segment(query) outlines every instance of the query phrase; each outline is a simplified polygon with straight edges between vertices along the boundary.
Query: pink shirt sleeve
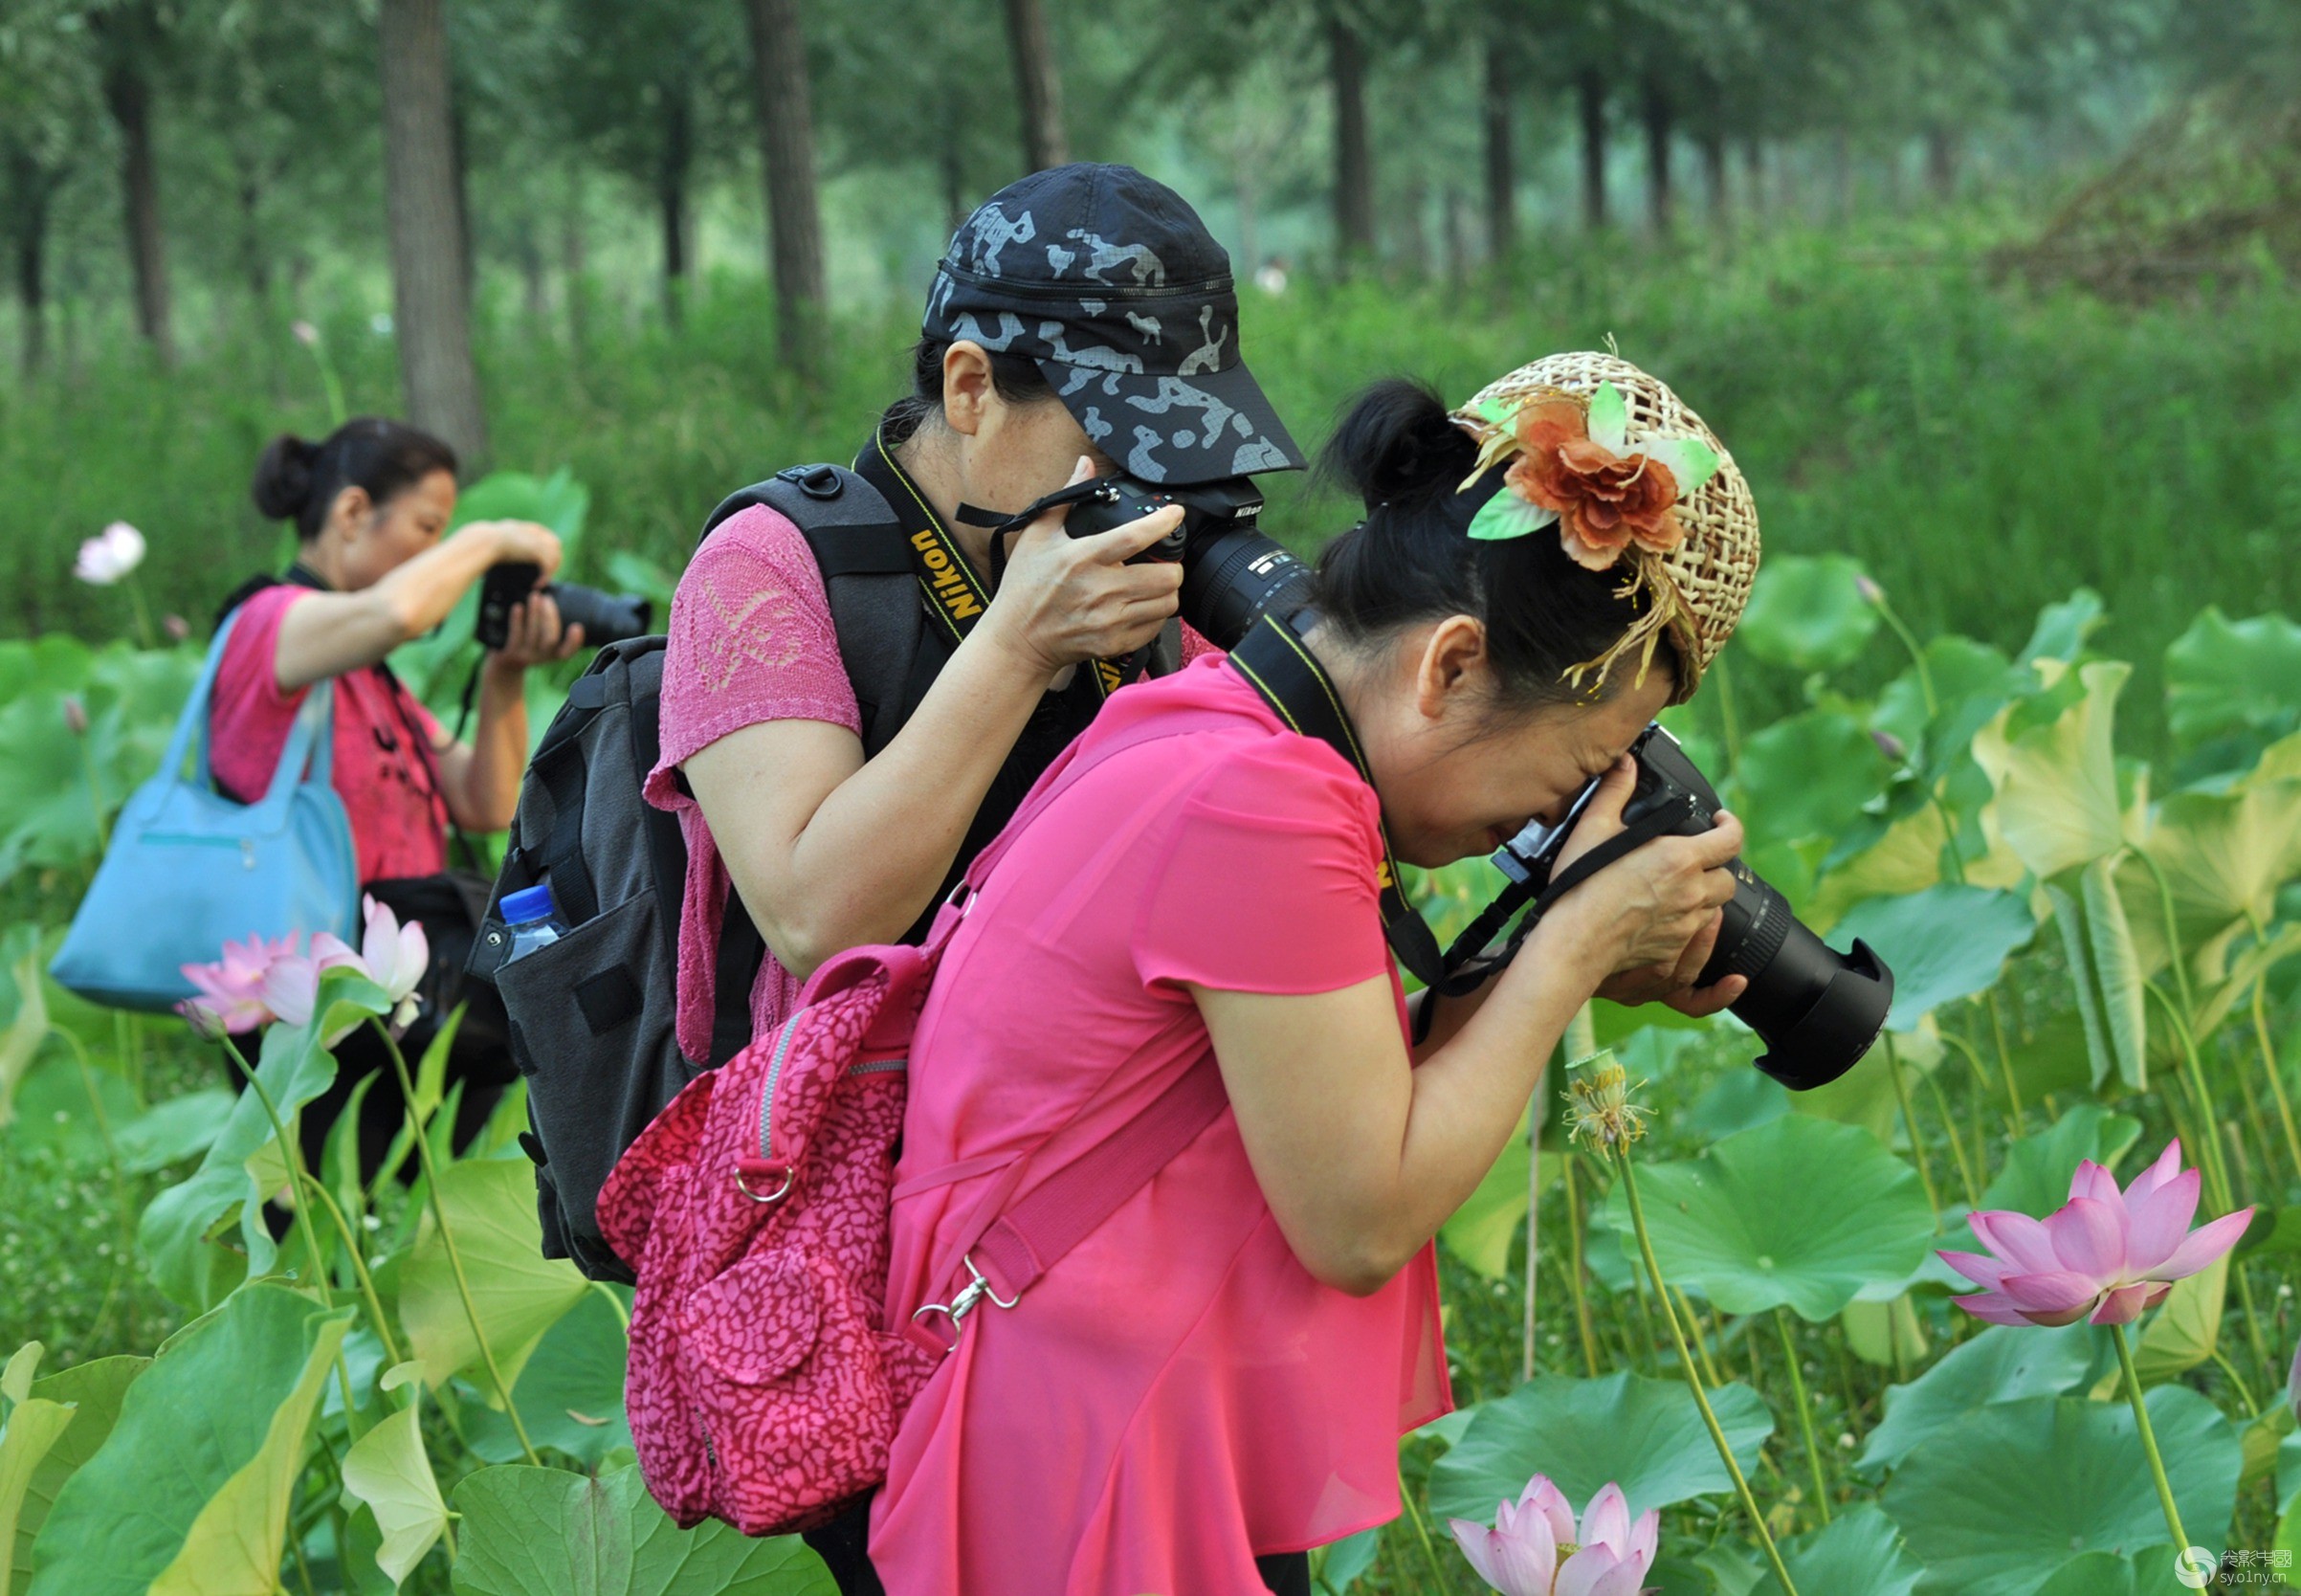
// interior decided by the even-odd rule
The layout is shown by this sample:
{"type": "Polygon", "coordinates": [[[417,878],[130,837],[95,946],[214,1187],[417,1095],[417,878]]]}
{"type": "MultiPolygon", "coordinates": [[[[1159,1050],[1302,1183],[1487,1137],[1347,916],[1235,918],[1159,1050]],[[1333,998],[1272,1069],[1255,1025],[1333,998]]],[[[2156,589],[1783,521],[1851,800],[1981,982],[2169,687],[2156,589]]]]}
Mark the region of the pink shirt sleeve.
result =
{"type": "Polygon", "coordinates": [[[1194,984],[1222,990],[1299,994],[1339,989],[1385,973],[1390,964],[1379,920],[1377,874],[1382,848],[1372,792],[1323,746],[1300,738],[1272,738],[1225,756],[1184,800],[1162,864],[1134,929],[1135,962],[1145,985],[1194,984]]]}

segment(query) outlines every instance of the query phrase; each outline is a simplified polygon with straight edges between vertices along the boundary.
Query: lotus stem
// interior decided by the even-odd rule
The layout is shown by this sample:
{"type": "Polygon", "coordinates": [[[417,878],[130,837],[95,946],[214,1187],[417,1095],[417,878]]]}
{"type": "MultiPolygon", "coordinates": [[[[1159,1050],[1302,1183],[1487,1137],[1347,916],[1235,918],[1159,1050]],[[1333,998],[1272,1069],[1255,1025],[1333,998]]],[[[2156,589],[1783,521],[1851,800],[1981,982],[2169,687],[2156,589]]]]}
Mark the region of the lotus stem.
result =
{"type": "Polygon", "coordinates": [[[1715,685],[1715,700],[1719,707],[1722,737],[1727,756],[1729,775],[1738,767],[1741,751],[1737,719],[1735,708],[1730,664],[1722,653],[1711,667],[1715,685]]]}
{"type": "Polygon", "coordinates": [[[1981,1200],[1980,1187],[1962,1142],[1958,1133],[1958,1122],[1949,1106],[1936,1075],[1928,1072],[1924,1079],[1943,1119],[1947,1141],[1964,1190],[1969,1208],[1979,1208],[1981,1200]]]}
{"type": "Polygon", "coordinates": [[[1869,601],[1902,643],[1912,658],[1930,722],[1938,713],[1938,703],[1935,688],[1922,648],[1913,632],[1887,602],[1882,592],[1869,601]]]}
{"type": "Polygon", "coordinates": [[[1426,1521],[1415,1499],[1415,1494],[1402,1474],[1400,1484],[1401,1498],[1434,1579],[1438,1582],[1438,1588],[1443,1592],[1447,1584],[1445,1572],[1436,1555],[1426,1521]]]}
{"type": "Polygon", "coordinates": [[[2186,1083],[2201,1121],[2196,1141],[2201,1143],[2200,1158],[2219,1214],[2234,1211],[2236,1206],[2215,1124],[2212,1104],[2194,1037],[2185,1016],[2156,982],[2146,981],[2143,988],[2157,999],[2175,1031],[2180,1057],[2187,1071],[2186,1083]]]}
{"type": "Polygon", "coordinates": [[[1668,1288],[1651,1247],[1631,1164],[1626,1153],[1617,1150],[1617,1157],[1642,1258],[1663,1300],[1663,1308],[1686,1380],[1715,1446],[1732,1480],[1768,1561],[1786,1596],[1797,1596],[1797,1589],[1783,1563],[1770,1530],[1711,1406],[1681,1328],[1667,1297],[1668,1288]]]}
{"type": "Polygon", "coordinates": [[[2014,1135],[2017,1140],[2024,1135],[2024,1114],[1998,1006],[1995,987],[1984,994],[1983,1006],[1990,1019],[1993,1041],[2014,1117],[2014,1135]]]}
{"type": "Polygon", "coordinates": [[[1521,1381],[1530,1381],[1535,1374],[1538,1336],[1539,1207],[1542,1184],[1539,1141],[1548,1099],[1547,1069],[1538,1077],[1527,1110],[1527,1145],[1529,1162],[1526,1274],[1523,1312],[1521,1381]]]}
{"type": "Polygon", "coordinates": [[[2194,1000],[2189,985],[2170,882],[2159,864],[2147,850],[2135,848],[2128,851],[2141,859],[2152,876],[2157,891],[2167,942],[2168,958],[2173,970],[2184,1018],[2194,1010],[2194,1000]]]}
{"type": "Polygon", "coordinates": [[[2114,1322],[2110,1326],[2123,1373],[2123,1385],[2136,1418],[2139,1437],[2176,1550],[2192,1544],[2181,1523],[2146,1407],[2124,1325],[2114,1322]]]}
{"type": "Polygon", "coordinates": [[[437,1168],[433,1163],[428,1138],[415,1119],[413,1083],[398,1042],[379,1018],[370,1020],[385,1042],[403,1095],[403,1105],[426,1182],[428,1197],[456,1287],[487,1373],[530,1465],[542,1468],[542,1460],[532,1443],[484,1332],[444,1204],[437,1168]]]}
{"type": "Polygon", "coordinates": [[[1578,1192],[1577,1168],[1578,1159],[1569,1151],[1563,1165],[1569,1253],[1568,1284],[1575,1310],[1577,1327],[1588,1379],[1599,1379],[1600,1366],[1595,1335],[1585,1289],[1582,1240],[1582,1228],[1578,1192]]]}
{"type": "MultiPolygon", "coordinates": [[[[1692,1341],[1705,1376],[1713,1387],[1724,1383],[1710,1351],[1711,1338],[1704,1335],[1699,1319],[1684,1288],[1670,1288],[1676,1291],[1676,1303],[1683,1316],[1683,1321],[1692,1328],[1692,1341]]],[[[1715,1337],[1721,1354],[1723,1350],[1723,1337],[1721,1329],[1715,1337]]]]}
{"type": "MultiPolygon", "coordinates": [[[[2281,1075],[2266,1015],[2265,998],[2266,969],[2255,980],[2251,996],[2250,1010],[2262,1062],[2279,1116],[2288,1149],[2297,1175],[2301,1175],[2301,1132],[2297,1132],[2293,1111],[2281,1075]]],[[[2255,931],[2257,940],[2265,940],[2265,932],[2256,920],[2255,931]]]]}
{"type": "Polygon", "coordinates": [[[1913,1155],[1937,1230],[1940,1227],[1941,1206],[1892,1035],[1888,1033],[1883,1036],[1891,1079],[1894,1089],[1913,1155]]]}
{"type": "MultiPolygon", "coordinates": [[[[1992,1081],[1989,1068],[1972,1043],[1961,1035],[1944,1029],[1939,1033],[1943,1041],[1960,1053],[1966,1060],[1973,1074],[1978,1091],[1996,1091],[1996,1082],[1992,1081]]],[[[2004,1082],[2012,1106],[2011,1111],[2002,1111],[2009,1135],[2012,1139],[2019,1140],[2022,1134],[2017,1096],[2013,1096],[2009,1069],[2004,1082]]],[[[1977,1140],[1982,1135],[1981,1128],[1976,1125],[1977,1140]]],[[[1986,1158],[1981,1163],[1985,1169],[1986,1158]]]]}
{"type": "Polygon", "coordinates": [[[1829,1499],[1824,1474],[1821,1452],[1812,1424],[1811,1403],[1803,1382],[1791,1328],[1784,1308],[1776,1307],[1775,1317],[1782,1342],[1792,1388],[1822,1521],[1826,1526],[1831,1520],[1829,1499]]]}
{"type": "Polygon", "coordinates": [[[2208,1356],[2222,1370],[2247,1408],[2249,1417],[2258,1419],[2264,1411],[2262,1405],[2254,1397],[2240,1373],[2218,1345],[2208,1349],[2208,1356]]]}
{"type": "Polygon", "coordinates": [[[387,1369],[402,1362],[380,1301],[380,1296],[365,1263],[353,1230],[340,1207],[321,1181],[305,1172],[301,1177],[303,1184],[324,1206],[343,1241],[363,1298],[385,1352],[387,1369]]]}

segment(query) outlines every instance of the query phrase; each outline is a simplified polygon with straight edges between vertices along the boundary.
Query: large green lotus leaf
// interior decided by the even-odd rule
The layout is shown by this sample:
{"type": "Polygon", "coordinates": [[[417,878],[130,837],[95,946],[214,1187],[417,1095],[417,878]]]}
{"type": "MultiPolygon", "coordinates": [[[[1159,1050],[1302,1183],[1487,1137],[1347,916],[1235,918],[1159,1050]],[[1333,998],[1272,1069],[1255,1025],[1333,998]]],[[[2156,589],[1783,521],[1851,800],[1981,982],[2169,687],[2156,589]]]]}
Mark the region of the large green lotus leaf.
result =
{"type": "Polygon", "coordinates": [[[2095,1342],[2103,1333],[2083,1323],[2055,1328],[1993,1326],[1956,1347],[1911,1384],[1889,1386],[1884,1397],[1885,1416],[1870,1433],[1856,1466],[1864,1470],[1892,1468],[1935,1432],[1991,1404],[2069,1393],[2083,1384],[2095,1360],[2095,1342]]]}
{"type": "MultiPolygon", "coordinates": [[[[633,1444],[623,1404],[630,1341],[614,1306],[595,1287],[551,1328],[520,1373],[512,1396],[532,1442],[568,1453],[586,1467],[596,1467],[609,1450],[633,1444]]],[[[464,1434],[474,1452],[487,1462],[512,1462],[524,1455],[507,1416],[476,1403],[463,1408],[464,1434]]]]}
{"type": "Polygon", "coordinates": [[[1813,709],[1777,722],[1746,740],[1731,784],[1730,807],[1741,817],[1754,851],[1767,844],[1785,844],[1805,838],[1833,836],[1856,818],[1863,806],[1883,789],[1892,768],[1857,719],[1834,710],[1813,709]]]}
{"type": "Polygon", "coordinates": [[[2064,1563],[2038,1590],[2038,1596],[2159,1596],[2183,1588],[2176,1572],[2176,1549],[2167,1544],[2149,1548],[2128,1558],[2106,1552],[2088,1552],[2064,1563]]]}
{"type": "Polygon", "coordinates": [[[147,1174],[204,1153],[230,1120],[235,1097],[228,1088],[212,1087],[193,1091],[162,1101],[132,1119],[112,1128],[122,1169],[131,1174],[147,1174]]]}
{"type": "Polygon", "coordinates": [[[93,662],[85,704],[90,722],[87,743],[100,791],[108,813],[118,810],[135,787],[158,770],[182,708],[202,666],[202,655],[188,650],[138,650],[118,642],[102,651],[93,662]]]}
{"type": "Polygon", "coordinates": [[[397,1585],[424,1559],[448,1524],[448,1514],[421,1435],[419,1408],[413,1403],[385,1416],[344,1452],[341,1472],[345,1496],[367,1507],[378,1524],[381,1539],[375,1554],[377,1565],[397,1585]]]}
{"type": "Polygon", "coordinates": [[[2250,783],[2224,793],[2181,792],[2169,795],[2156,809],[2146,844],[2147,851],[2165,875],[2184,945],[2193,952],[2229,929],[2232,922],[2273,920],[2278,888],[2301,873],[2301,779],[2250,783]]]}
{"type": "Polygon", "coordinates": [[[1814,892],[1800,907],[1801,918],[1819,932],[1830,933],[1847,909],[1870,898],[1904,896],[1920,892],[1944,879],[1942,851],[1949,832],[1939,813],[1930,805],[1884,824],[1871,841],[1824,866],[1814,892]]]}
{"type": "Polygon", "coordinates": [[[127,1387],[117,1421],[99,1450],[62,1484],[34,1545],[32,1596],[146,1596],[147,1591],[264,1590],[277,1576],[288,1499],[319,1385],[348,1321],[348,1312],[330,1314],[293,1290],[259,1281],[234,1293],[223,1306],[173,1337],[147,1369],[127,1387]],[[240,1584],[221,1577],[228,1567],[257,1573],[240,1584]]]}
{"type": "Polygon", "coordinates": [[[1854,937],[1868,941],[1894,972],[1894,997],[1886,1026],[1897,1031],[1911,1031],[1924,1015],[1946,1003],[1986,990],[1997,983],[2007,958],[2029,941],[2036,927],[2025,902],[2016,894],[1945,882],[1905,897],[1873,898],[1847,911],[1832,931],[1833,941],[1849,947],[1854,937]]]}
{"type": "Polygon", "coordinates": [[[87,740],[70,730],[65,693],[43,689],[32,691],[0,707],[0,859],[7,863],[1,876],[24,863],[46,867],[68,866],[95,857],[100,848],[87,768],[87,740]]]}
{"type": "MultiPolygon", "coordinates": [[[[1897,1528],[1875,1505],[1865,1502],[1851,1508],[1825,1528],[1792,1539],[1780,1547],[1792,1581],[1803,1596],[1911,1596],[1924,1571],[1904,1546],[1897,1528]]],[[[1769,1569],[1753,1588],[1752,1596],[1781,1596],[1781,1585],[1769,1569]]]]}
{"type": "MultiPolygon", "coordinates": [[[[2170,1539],[2129,1407],[2068,1397],[2038,1397],[1990,1406],[1939,1429],[1909,1455],[1885,1488],[1881,1500],[1928,1571],[1922,1590],[1958,1596],[2031,1596],[2071,1557],[2095,1550],[2129,1555],[2170,1539]]],[[[2225,1542],[2243,1459],[2237,1430],[2206,1399],[2182,1385],[2160,1385],[2147,1393],[2147,1406],[2184,1528],[2195,1542],[2218,1551],[2225,1542]]]]}
{"type": "Polygon", "coordinates": [[[2176,1282],[2153,1316],[2135,1352],[2135,1369],[2144,1386],[2175,1378],[2206,1362],[2216,1351],[2225,1299],[2228,1259],[2225,1253],[2202,1270],[2176,1282]]]}
{"type": "Polygon", "coordinates": [[[2211,1036],[2244,1004],[2249,1004],[2254,984],[2280,964],[2301,953],[2301,923],[2289,920],[2276,925],[2267,942],[2249,942],[2225,960],[2222,980],[2197,994],[2195,1032],[2200,1037],[2211,1036]]]}
{"type": "MultiPolygon", "coordinates": [[[[28,1493],[45,1461],[76,1418],[72,1407],[52,1400],[28,1397],[10,1403],[5,1422],[0,1424],[0,1547],[13,1547],[22,1535],[22,1515],[28,1493]]],[[[9,1568],[0,1567],[0,1596],[6,1596],[13,1585],[9,1568]]]]}
{"type": "Polygon", "coordinates": [[[2016,661],[2026,666],[2041,660],[2074,662],[2091,634],[2106,622],[2104,601],[2092,589],[2080,587],[2069,599],[2046,606],[2040,610],[2030,638],[2016,661]]]}
{"type": "Polygon", "coordinates": [[[1886,1032],[1870,1050],[1836,1081],[1789,1095],[1790,1105],[1797,1114],[1861,1127],[1881,1142],[1891,1147],[1905,1138],[1898,1117],[1898,1098],[1892,1080],[1891,1061],[1898,1059],[1913,1094],[1920,1089],[1919,1075],[1932,1074],[1947,1052],[1931,1021],[1923,1021],[1909,1033],[1886,1032]]]}
{"type": "Polygon", "coordinates": [[[1930,782],[1938,782],[1954,765],[1967,757],[1972,737],[2009,700],[2034,688],[2036,675],[2025,667],[2012,665],[2002,652],[1955,633],[1931,638],[1922,651],[1935,698],[1935,709],[1928,713],[1924,685],[1914,665],[1883,689],[1869,720],[1872,729],[1892,736],[1903,743],[1917,770],[1930,782]]]}
{"type": "MultiPolygon", "coordinates": [[[[261,1209],[272,1189],[250,1167],[276,1141],[262,1100],[252,1091],[240,1094],[193,1175],[161,1191],[144,1210],[138,1239],[158,1286],[177,1302],[196,1307],[210,1305],[242,1279],[267,1272],[278,1254],[261,1209]],[[225,1244],[210,1235],[237,1208],[245,1260],[224,1257],[225,1244]]],[[[324,1031],[353,1013],[384,1015],[391,1007],[380,987],[341,968],[324,977],[322,1013],[308,1027],[272,1026],[264,1035],[255,1074],[283,1119],[323,1093],[335,1078],[335,1060],[320,1040],[324,1031]]]]}
{"type": "Polygon", "coordinates": [[[0,940],[0,1013],[6,1016],[0,1023],[0,1129],[6,1129],[15,1118],[16,1092],[48,1037],[50,1026],[40,976],[40,935],[38,926],[28,923],[11,927],[0,940]]]}
{"type": "Polygon", "coordinates": [[[2014,1141],[2008,1146],[2004,1164],[1986,1187],[1980,1208],[2017,1211],[2042,1219],[2069,1202],[2070,1183],[2080,1163],[2088,1159],[2113,1169],[2141,1134],[2141,1121],[2094,1102],[2082,1101],[2071,1106],[2046,1131],[2014,1141]]]}
{"type": "Polygon", "coordinates": [[[2144,973],[2122,899],[2114,885],[2115,857],[2111,855],[2091,862],[2080,874],[2080,898],[2085,913],[2085,941],[2099,999],[2103,1023],[2120,1081],[2135,1092],[2147,1088],[2147,1014],[2144,973]]]}
{"type": "Polygon", "coordinates": [[[1803,672],[1830,669],[1849,662],[1860,654],[1881,622],[1876,609],[1863,598],[1859,585],[1863,572],[1859,563],[1845,554],[1815,556],[1775,555],[1759,570],[1737,633],[1737,639],[1761,659],[1803,672]]]}
{"type": "MultiPolygon", "coordinates": [[[[488,1346],[506,1381],[516,1385],[525,1359],[543,1335],[586,1294],[589,1285],[568,1261],[542,1257],[532,1166],[523,1160],[496,1159],[452,1164],[439,1176],[439,1194],[488,1346]]],[[[400,1273],[400,1313],[428,1385],[434,1388],[452,1375],[481,1366],[480,1351],[433,1213],[427,1207],[412,1249],[400,1273]]]]}
{"type": "Polygon", "coordinates": [[[85,684],[95,656],[88,645],[67,633],[56,632],[31,639],[0,640],[0,703],[8,702],[29,692],[44,689],[61,692],[77,690],[85,684]]]}
{"type": "Polygon", "coordinates": [[[2269,739],[2292,731],[2301,719],[2301,627],[2274,612],[2233,623],[2215,606],[2208,606],[2165,651],[2167,725],[2184,749],[2230,733],[2251,731],[2269,739]]]}
{"type": "Polygon", "coordinates": [[[1879,1296],[1892,1281],[1869,1286],[1842,1310],[1839,1319],[1849,1351],[1864,1362],[1879,1367],[1900,1367],[1911,1362],[1920,1362],[1930,1355],[1930,1341],[1907,1288],[1888,1298],[1879,1296]]]}
{"type": "MultiPolygon", "coordinates": [[[[1835,1317],[1869,1283],[1905,1279],[1923,1259],[1936,1224],[1916,1174],[1866,1130],[1795,1113],[1769,1121],[1717,1142],[1706,1158],[1641,1170],[1637,1176],[1652,1246],[1664,1275],[1676,1287],[1698,1293],[1729,1314],[1752,1314],[1786,1305],[1813,1322],[1835,1317]]],[[[1626,1236],[1632,1227],[1627,1204],[1613,1192],[1604,1206],[1604,1221],[1626,1236]]]]}
{"type": "MultiPolygon", "coordinates": [[[[1534,1474],[1545,1474],[1579,1509],[1607,1482],[1619,1483],[1635,1513],[1733,1489],[1691,1392],[1681,1381],[1652,1379],[1625,1370],[1595,1380],[1541,1375],[1501,1398],[1482,1404],[1459,1441],[1432,1466],[1428,1488],[1431,1509],[1438,1515],[1491,1522],[1497,1501],[1516,1498],[1534,1474]]],[[[1755,1392],[1737,1382],[1711,1390],[1710,1403],[1744,1473],[1755,1468],[1758,1451],[1773,1429],[1772,1415],[1755,1392]]]]}
{"type": "Polygon", "coordinates": [[[835,1586],[821,1560],[795,1536],[753,1540],[716,1520],[683,1532],[650,1498],[634,1467],[597,1477],[521,1465],[478,1469],[456,1485],[451,1501],[461,1518],[458,1557],[451,1575],[455,1596],[834,1596],[835,1586]]]}
{"type": "Polygon", "coordinates": [[[150,1365],[151,1359],[117,1355],[79,1364],[34,1382],[32,1396],[70,1407],[73,1414],[70,1425],[40,1460],[29,1480],[17,1510],[12,1549],[13,1590],[24,1590],[32,1575],[33,1543],[64,1482],[99,1450],[116,1423],[128,1385],[150,1365]]]}
{"type": "Polygon", "coordinates": [[[2021,704],[2002,712],[1974,738],[1973,754],[1994,785],[1999,826],[2014,853],[2039,878],[2052,877],[2116,852],[2124,844],[2123,818],[2113,743],[2115,701],[2132,669],[2121,662],[2100,661],[2078,668],[2081,694],[2047,724],[2017,726],[2021,704]]]}

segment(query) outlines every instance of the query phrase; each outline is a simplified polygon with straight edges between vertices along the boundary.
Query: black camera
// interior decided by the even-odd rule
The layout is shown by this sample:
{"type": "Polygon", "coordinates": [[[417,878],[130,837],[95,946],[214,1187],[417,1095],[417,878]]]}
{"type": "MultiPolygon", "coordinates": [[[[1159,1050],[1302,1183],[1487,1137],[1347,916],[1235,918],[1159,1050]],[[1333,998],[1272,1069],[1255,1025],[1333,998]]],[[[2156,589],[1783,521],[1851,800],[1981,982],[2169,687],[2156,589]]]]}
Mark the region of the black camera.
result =
{"type": "MultiPolygon", "coordinates": [[[[1728,866],[1737,881],[1712,955],[1696,983],[1705,986],[1734,973],[1747,977],[1748,987],[1730,1009],[1768,1045],[1757,1067],[1793,1090],[1805,1090],[1834,1081],[1868,1053],[1883,1025],[1893,999],[1893,977],[1881,959],[1861,940],[1842,955],[1798,920],[1782,896],[1737,856],[1728,866]]],[[[1638,770],[1635,790],[1623,811],[1626,829],[1652,829],[1652,834],[1701,835],[1711,831],[1720,800],[1671,734],[1654,723],[1631,744],[1638,770]]],[[[1532,824],[1493,857],[1520,895],[1538,892],[1549,883],[1561,848],[1598,784],[1591,783],[1559,825],[1532,824]]]]}
{"type": "Polygon", "coordinates": [[[1258,519],[1265,499],[1250,478],[1236,477],[1200,484],[1161,487],[1122,475],[1096,477],[1073,490],[1064,527],[1076,538],[1113,530],[1174,503],[1183,507],[1183,521],[1173,533],[1137,557],[1136,561],[1181,561],[1185,571],[1179,605],[1182,618],[1217,647],[1230,650],[1267,611],[1284,619],[1308,604],[1313,579],[1311,568],[1294,554],[1259,531],[1258,519]]]}
{"type": "Polygon", "coordinates": [[[552,595],[564,626],[583,626],[586,646],[600,646],[647,634],[652,629],[653,603],[643,595],[619,595],[573,583],[540,585],[541,567],[533,563],[504,562],[490,567],[482,582],[474,635],[485,649],[499,649],[507,643],[511,610],[539,590],[552,595]]]}

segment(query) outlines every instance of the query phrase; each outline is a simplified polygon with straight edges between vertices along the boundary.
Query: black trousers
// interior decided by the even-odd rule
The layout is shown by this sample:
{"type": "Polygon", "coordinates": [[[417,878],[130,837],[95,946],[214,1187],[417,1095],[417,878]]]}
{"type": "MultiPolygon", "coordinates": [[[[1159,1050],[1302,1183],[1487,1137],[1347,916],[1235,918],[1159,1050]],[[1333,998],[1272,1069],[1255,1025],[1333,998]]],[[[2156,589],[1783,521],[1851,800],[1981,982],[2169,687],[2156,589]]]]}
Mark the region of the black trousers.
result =
{"type": "MultiPolygon", "coordinates": [[[[823,1558],[843,1596],[884,1596],[883,1588],[869,1559],[865,1543],[870,1498],[863,1497],[827,1526],[802,1534],[807,1544],[823,1558]]],[[[1267,1588],[1276,1596],[1311,1596],[1308,1553],[1297,1552],[1256,1559],[1257,1568],[1267,1588]]],[[[1020,1591],[1013,1596],[1030,1596],[1020,1591]]]]}

